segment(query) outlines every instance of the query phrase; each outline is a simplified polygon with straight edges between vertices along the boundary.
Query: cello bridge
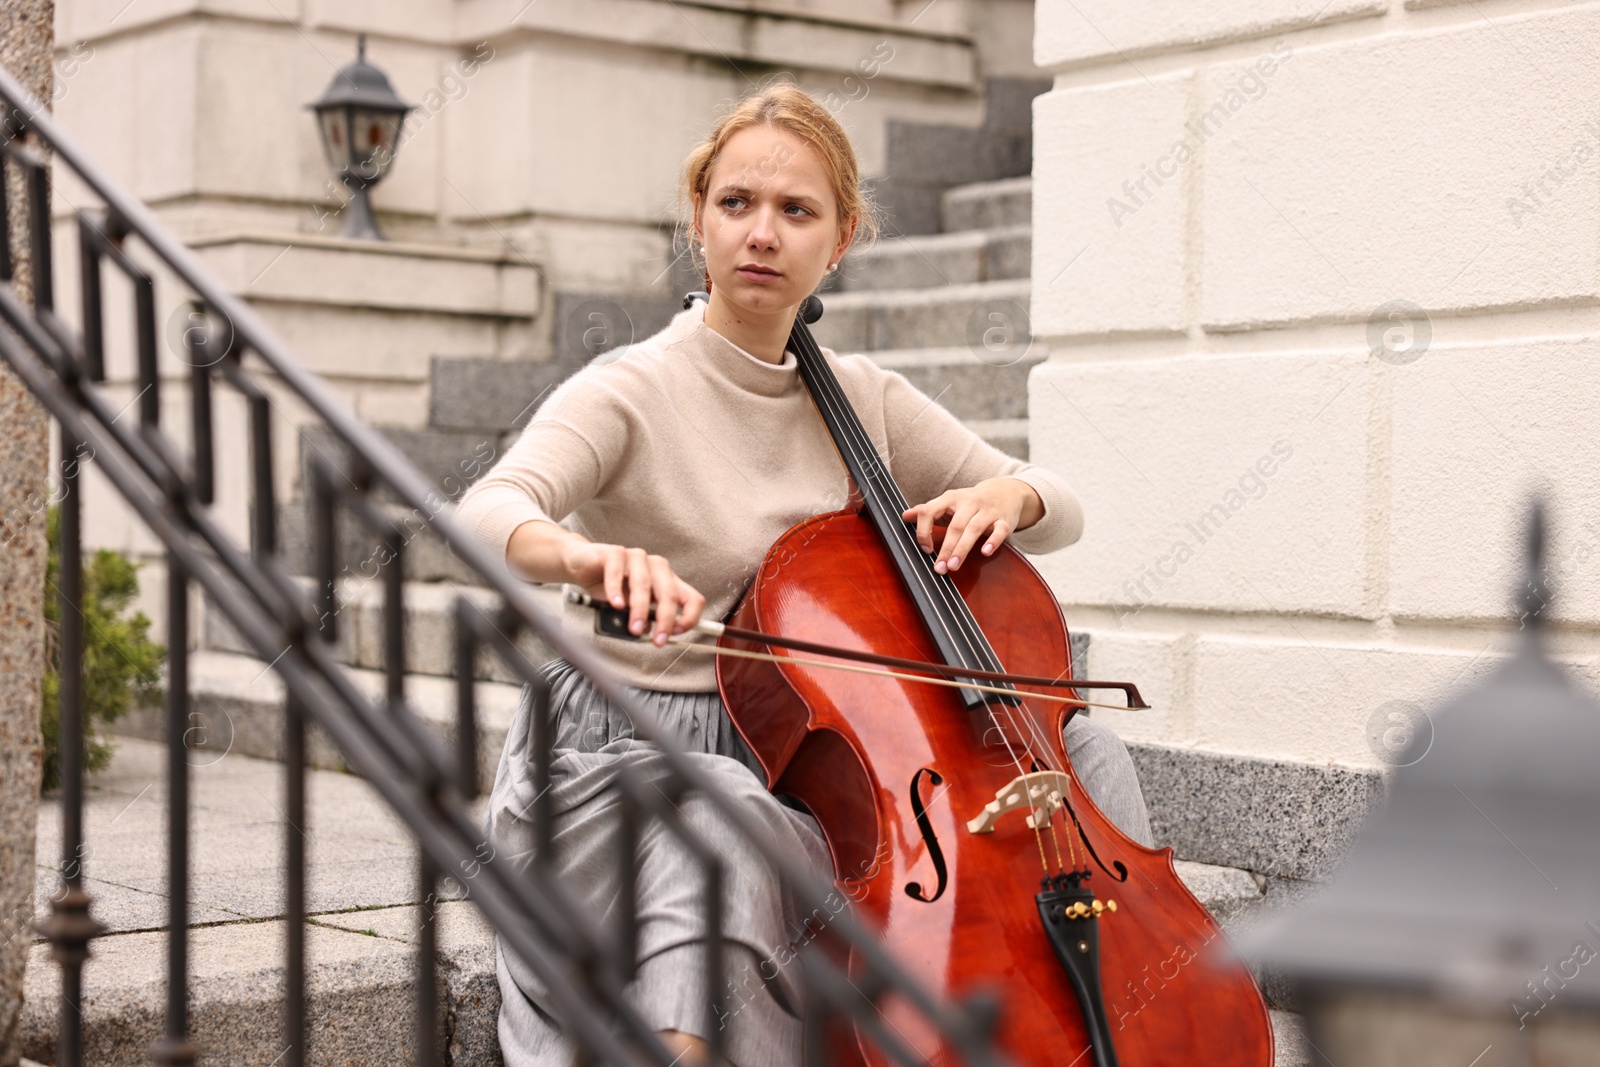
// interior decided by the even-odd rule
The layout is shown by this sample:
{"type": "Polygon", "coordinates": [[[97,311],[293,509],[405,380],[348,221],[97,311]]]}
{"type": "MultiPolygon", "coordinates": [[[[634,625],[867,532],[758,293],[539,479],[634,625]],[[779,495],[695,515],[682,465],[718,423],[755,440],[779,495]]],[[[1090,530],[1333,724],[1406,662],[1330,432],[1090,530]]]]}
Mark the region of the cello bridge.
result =
{"type": "Polygon", "coordinates": [[[1010,812],[1026,808],[1029,812],[1025,820],[1030,829],[1039,829],[1046,825],[1063,803],[1063,798],[1070,787],[1070,777],[1063,772],[1048,770],[1021,775],[996,792],[996,799],[988,803],[977,816],[967,822],[968,831],[975,834],[991,833],[1000,819],[1010,812]]]}

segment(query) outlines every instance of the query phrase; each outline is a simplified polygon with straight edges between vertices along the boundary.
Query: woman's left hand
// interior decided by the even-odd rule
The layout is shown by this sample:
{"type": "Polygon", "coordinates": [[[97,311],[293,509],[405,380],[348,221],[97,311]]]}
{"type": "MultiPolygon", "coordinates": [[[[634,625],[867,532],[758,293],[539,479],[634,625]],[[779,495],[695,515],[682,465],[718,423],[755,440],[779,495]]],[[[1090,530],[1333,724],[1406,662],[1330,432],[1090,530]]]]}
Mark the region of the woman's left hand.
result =
{"type": "Polygon", "coordinates": [[[935,564],[938,573],[957,570],[983,538],[981,550],[985,556],[992,555],[1012,532],[1032,525],[1043,516],[1044,506],[1035,490],[1021,479],[1002,477],[985,480],[972,487],[949,490],[924,503],[907,509],[902,516],[906,521],[916,521],[916,539],[924,552],[933,552],[932,528],[937,525],[948,527],[935,564]]]}

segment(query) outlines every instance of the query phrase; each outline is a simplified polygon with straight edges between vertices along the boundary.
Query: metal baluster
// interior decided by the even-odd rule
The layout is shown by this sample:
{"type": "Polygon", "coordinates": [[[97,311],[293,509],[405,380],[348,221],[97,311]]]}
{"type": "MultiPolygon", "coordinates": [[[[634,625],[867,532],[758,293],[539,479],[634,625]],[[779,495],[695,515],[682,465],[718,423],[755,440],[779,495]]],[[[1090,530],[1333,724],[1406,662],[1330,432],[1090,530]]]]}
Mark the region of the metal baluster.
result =
{"type": "Polygon", "coordinates": [[[475,679],[477,655],[479,647],[477,621],[478,612],[465,595],[458,595],[455,604],[455,659],[457,702],[457,718],[456,729],[458,786],[467,800],[478,795],[478,758],[475,679]]]}
{"type": "Polygon", "coordinates": [[[49,178],[49,169],[42,159],[30,157],[25,166],[28,197],[30,274],[33,294],[33,305],[36,312],[49,311],[54,309],[49,178]]]}
{"type": "Polygon", "coordinates": [[[10,147],[11,140],[22,132],[19,115],[14,111],[7,114],[4,121],[4,151],[0,153],[0,236],[5,237],[0,242],[0,279],[8,283],[13,282],[15,265],[10,242],[11,227],[10,222],[12,213],[9,177],[17,164],[8,167],[3,164],[12,162],[14,157],[10,147]]]}
{"type": "Polygon", "coordinates": [[[336,580],[336,556],[337,534],[334,494],[324,462],[319,455],[312,460],[310,469],[313,561],[317,583],[312,605],[318,617],[318,633],[322,641],[332,646],[338,639],[340,606],[337,599],[336,580]]]}
{"type": "MultiPolygon", "coordinates": [[[[261,560],[276,553],[276,526],[275,493],[273,484],[270,407],[265,394],[256,389],[248,398],[253,488],[252,557],[261,560]]],[[[227,359],[237,358],[231,355],[227,359]]]]}
{"type": "Polygon", "coordinates": [[[167,1035],[152,1051],[154,1061],[167,1067],[186,1067],[196,1062],[197,1051],[188,1039],[188,930],[190,879],[189,874],[189,765],[187,743],[189,713],[187,572],[177,552],[167,552],[168,619],[168,673],[166,699],[166,738],[168,774],[168,928],[167,1035]]]}
{"type": "MultiPolygon", "coordinates": [[[[806,992],[806,1004],[803,1016],[803,1051],[805,1067],[826,1067],[826,1044],[829,1022],[829,1014],[823,1004],[818,1003],[818,998],[814,989],[808,988],[806,992]]],[[[808,981],[808,986],[815,984],[808,981]]]]}
{"type": "Polygon", "coordinates": [[[384,633],[386,696],[392,713],[399,713],[403,707],[405,683],[404,576],[403,544],[397,531],[386,532],[381,542],[391,556],[382,564],[385,595],[384,633]]]}
{"type": "Polygon", "coordinates": [[[437,959],[437,884],[440,874],[439,868],[424,852],[419,852],[419,885],[423,902],[419,911],[416,990],[416,1015],[417,1063],[420,1067],[440,1067],[439,1049],[437,959]]]}
{"type": "MultiPolygon", "coordinates": [[[[83,1063],[82,968],[89,955],[89,941],[106,929],[89,915],[91,896],[82,888],[84,852],[82,815],[84,782],[83,656],[81,512],[77,463],[66,464],[63,469],[63,493],[59,515],[59,613],[60,629],[59,752],[61,763],[62,860],[63,888],[51,901],[52,915],[37,927],[51,942],[53,958],[62,966],[62,1000],[58,1018],[57,1062],[62,1067],[79,1067],[83,1063]]],[[[62,457],[79,455],[80,443],[61,426],[59,436],[62,457]]]]}
{"type": "MultiPolygon", "coordinates": [[[[703,858],[705,873],[705,903],[706,928],[709,933],[706,943],[705,976],[707,995],[705,1024],[709,1049],[709,1062],[716,1064],[724,1062],[726,1036],[719,1009],[724,978],[725,940],[723,929],[724,902],[723,895],[725,882],[721,866],[713,852],[708,852],[703,858]]],[[[692,829],[684,828],[685,835],[693,834],[692,829]]]]}
{"type": "MultiPolygon", "coordinates": [[[[628,771],[624,771],[618,782],[624,786],[619,800],[621,829],[618,851],[619,870],[617,898],[621,925],[615,935],[615,945],[612,951],[612,965],[617,968],[616,979],[619,986],[630,982],[637,976],[638,934],[638,855],[641,841],[640,824],[644,814],[634,789],[626,788],[628,771]]],[[[541,862],[548,871],[552,861],[542,853],[535,862],[541,862]]]]}
{"type": "Polygon", "coordinates": [[[542,674],[535,673],[530,683],[532,691],[531,707],[535,796],[534,809],[534,839],[536,850],[536,862],[547,863],[551,853],[553,834],[553,820],[551,788],[552,741],[549,702],[551,689],[542,674]]]}
{"type": "Polygon", "coordinates": [[[154,285],[149,275],[139,274],[130,276],[133,285],[136,309],[136,342],[138,374],[140,385],[140,424],[148,430],[155,430],[160,425],[160,378],[155,339],[154,285]]]}
{"type": "MultiPolygon", "coordinates": [[[[204,506],[214,503],[214,452],[211,375],[209,355],[215,342],[204,329],[197,330],[192,326],[186,333],[187,348],[191,365],[191,384],[192,490],[196,501],[204,506]]],[[[200,306],[196,301],[194,306],[197,310],[200,306]]]]}
{"type": "Polygon", "coordinates": [[[306,709],[292,694],[286,701],[284,751],[287,825],[285,829],[287,876],[285,911],[286,931],[286,979],[284,1024],[286,1047],[282,1061],[284,1067],[303,1067],[306,1062],[306,960],[305,953],[306,841],[302,831],[307,825],[305,795],[306,709]]]}
{"type": "Polygon", "coordinates": [[[99,246],[102,239],[97,221],[88,210],[80,210],[77,214],[79,239],[79,261],[83,333],[82,341],[86,362],[86,371],[91,380],[104,381],[104,349],[102,287],[99,246]]]}

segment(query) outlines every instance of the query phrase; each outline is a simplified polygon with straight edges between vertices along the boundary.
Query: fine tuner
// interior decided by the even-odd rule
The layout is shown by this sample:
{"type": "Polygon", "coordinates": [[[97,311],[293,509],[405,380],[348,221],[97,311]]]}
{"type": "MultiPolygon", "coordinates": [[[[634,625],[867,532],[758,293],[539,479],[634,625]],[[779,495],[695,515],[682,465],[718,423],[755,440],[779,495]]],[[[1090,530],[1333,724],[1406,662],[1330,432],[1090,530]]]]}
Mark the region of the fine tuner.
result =
{"type": "Polygon", "coordinates": [[[1096,899],[1089,904],[1081,902],[1076,902],[1064,908],[1062,914],[1065,919],[1079,919],[1086,918],[1092,915],[1097,918],[1107,912],[1113,913],[1118,909],[1115,901],[1110,899],[1103,901],[1096,899]]]}

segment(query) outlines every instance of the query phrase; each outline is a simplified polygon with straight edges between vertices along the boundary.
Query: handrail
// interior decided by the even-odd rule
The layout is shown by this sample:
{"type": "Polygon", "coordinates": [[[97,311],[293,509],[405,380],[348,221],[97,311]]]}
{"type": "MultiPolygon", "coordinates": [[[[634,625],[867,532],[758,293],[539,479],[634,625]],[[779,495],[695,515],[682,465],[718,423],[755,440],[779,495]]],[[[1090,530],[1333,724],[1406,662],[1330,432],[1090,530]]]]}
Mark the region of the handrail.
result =
{"type": "MultiPolygon", "coordinates": [[[[10,73],[0,66],[5,128],[0,167],[22,171],[33,300],[19,298],[9,240],[16,205],[0,172],[0,321],[0,355],[56,420],[63,457],[87,453],[167,550],[170,662],[167,702],[170,834],[167,1037],[151,1054],[159,1063],[196,1063],[187,1025],[187,769],[183,740],[188,711],[188,589],[196,582],[286,686],[285,767],[288,812],[303,812],[306,725],[320,725],[409,828],[419,845],[418,1052],[420,1064],[436,1064],[436,935],[430,903],[441,874],[472,870],[461,882],[508,950],[544,980],[585,1054],[611,1064],[670,1063],[669,1054],[623,994],[634,963],[609,958],[634,932],[604,930],[548,871],[548,849],[539,849],[532,871],[513,876],[502,861],[483,858],[481,835],[466,807],[478,790],[472,667],[480,648],[498,655],[532,690],[537,765],[548,776],[547,686],[516,648],[518,634],[536,634],[632,718],[638,736],[659,749],[668,770],[665,792],[698,791],[771,865],[809,907],[826,907],[832,887],[764,839],[759,822],[721,793],[589,647],[569,635],[449,513],[423,475],[375,431],[359,421],[308,371],[245,302],[224,290],[189,248],[167,232],[149,210],[110,179],[10,73]],[[452,753],[405,704],[403,539],[372,498],[380,486],[429,517],[431,528],[503,604],[492,620],[462,596],[457,603],[457,749],[452,753]],[[332,651],[334,628],[315,624],[335,595],[333,532],[337,508],[349,512],[393,548],[385,579],[386,690],[378,703],[358,692],[332,651]],[[312,507],[319,587],[312,602],[294,581],[277,548],[270,404],[258,381],[256,361],[339,439],[352,457],[346,470],[318,459],[305,489],[312,507]],[[161,429],[152,278],[128,252],[132,235],[193,293],[209,327],[225,326],[231,345],[221,352],[218,328],[190,337],[192,450],[161,429]],[[249,547],[238,546],[213,514],[212,390],[233,388],[250,412],[253,521],[249,547]],[[76,211],[84,326],[81,336],[55,313],[47,161],[31,147],[35,139],[100,199],[102,211],[76,211]],[[105,322],[100,280],[103,265],[119,270],[134,283],[140,405],[137,428],[123,422],[103,391],[105,322]]],[[[81,505],[73,467],[62,503],[63,849],[67,885],[40,926],[63,969],[57,1067],[82,1064],[81,971],[98,926],[90,918],[82,865],[82,633],[71,603],[81,585],[81,505]]],[[[891,993],[926,1017],[973,1064],[1003,1064],[992,1043],[996,1007],[977,997],[965,1005],[941,1003],[898,965],[847,908],[826,931],[852,956],[850,974],[812,951],[802,957],[809,996],[807,1032],[815,1036],[829,1017],[854,1021],[893,1061],[917,1063],[916,1053],[877,1020],[877,1002],[891,993]]],[[[306,1062],[304,983],[304,841],[286,833],[288,909],[285,1067],[306,1062]]],[[[624,782],[629,819],[662,819],[703,861],[710,884],[720,884],[717,854],[675,820],[666,793],[624,782]]],[[[542,796],[533,813],[538,834],[548,841],[548,798],[542,796]]],[[[712,989],[722,989],[719,947],[710,953],[712,989]]],[[[807,1058],[820,1063],[820,1042],[812,1041],[807,1058]]]]}

